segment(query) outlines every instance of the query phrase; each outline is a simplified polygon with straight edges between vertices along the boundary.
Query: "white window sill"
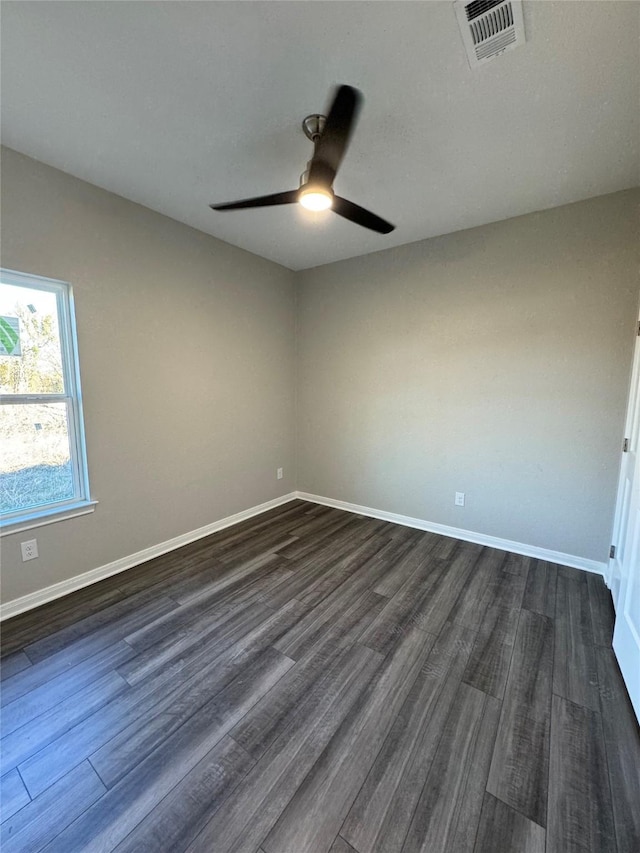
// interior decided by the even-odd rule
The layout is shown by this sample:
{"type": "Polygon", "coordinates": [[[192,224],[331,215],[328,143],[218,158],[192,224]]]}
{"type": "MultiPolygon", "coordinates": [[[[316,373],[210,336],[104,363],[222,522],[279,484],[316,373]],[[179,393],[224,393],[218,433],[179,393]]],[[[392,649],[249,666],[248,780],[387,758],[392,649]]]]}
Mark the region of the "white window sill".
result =
{"type": "Polygon", "coordinates": [[[6,536],[50,524],[88,514],[94,511],[98,501],[90,500],[76,503],[62,507],[38,510],[5,520],[0,520],[0,536],[6,536]]]}

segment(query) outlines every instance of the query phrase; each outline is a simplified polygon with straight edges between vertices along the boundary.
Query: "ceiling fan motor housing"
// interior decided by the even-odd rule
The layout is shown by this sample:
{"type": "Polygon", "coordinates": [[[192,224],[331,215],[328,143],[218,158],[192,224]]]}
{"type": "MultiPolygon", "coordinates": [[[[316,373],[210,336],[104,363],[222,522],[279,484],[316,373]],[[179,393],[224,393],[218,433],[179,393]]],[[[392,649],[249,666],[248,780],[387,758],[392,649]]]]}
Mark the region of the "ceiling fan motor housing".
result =
{"type": "Polygon", "coordinates": [[[315,143],[322,133],[326,123],[326,116],[319,114],[312,114],[304,118],[302,125],[303,130],[308,139],[315,143]]]}

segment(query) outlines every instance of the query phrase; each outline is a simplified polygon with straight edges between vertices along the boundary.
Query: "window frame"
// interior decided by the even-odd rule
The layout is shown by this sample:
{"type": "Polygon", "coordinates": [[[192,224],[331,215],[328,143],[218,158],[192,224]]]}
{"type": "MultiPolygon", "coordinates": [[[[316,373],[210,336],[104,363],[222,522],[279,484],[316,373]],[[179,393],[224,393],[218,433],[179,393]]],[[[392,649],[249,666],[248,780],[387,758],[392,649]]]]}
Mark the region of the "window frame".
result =
{"type": "Polygon", "coordinates": [[[74,497],[18,509],[0,515],[0,533],[17,532],[16,528],[25,529],[91,511],[96,503],[90,497],[78,353],[73,288],[69,282],[21,272],[0,267],[0,282],[4,284],[54,293],[56,297],[63,379],[63,394],[0,394],[0,405],[62,403],[66,405],[70,455],[74,490],[74,497]]]}

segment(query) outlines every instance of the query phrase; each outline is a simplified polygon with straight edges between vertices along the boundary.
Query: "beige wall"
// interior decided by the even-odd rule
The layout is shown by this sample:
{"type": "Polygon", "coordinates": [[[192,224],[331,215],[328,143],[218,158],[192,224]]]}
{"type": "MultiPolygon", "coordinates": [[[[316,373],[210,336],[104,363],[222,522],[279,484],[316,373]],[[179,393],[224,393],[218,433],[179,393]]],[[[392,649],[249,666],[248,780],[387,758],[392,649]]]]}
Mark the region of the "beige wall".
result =
{"type": "Polygon", "coordinates": [[[298,277],[298,488],[304,491],[600,561],[608,557],[638,295],[638,191],[627,191],[306,271],[298,277]],[[466,507],[454,507],[454,492],[466,492],[466,507]]]}
{"type": "Polygon", "coordinates": [[[2,265],[72,282],[75,294],[91,490],[99,505],[93,514],[36,529],[41,558],[22,564],[18,550],[25,533],[2,538],[3,600],[7,602],[299,488],[304,491],[601,561],[608,552],[638,292],[638,191],[624,192],[299,273],[291,272],[9,150],[2,149],[2,265]],[[299,473],[296,481],[295,414],[296,368],[299,473]],[[467,506],[453,507],[454,491],[466,492],[467,506]],[[276,467],[284,466],[285,480],[275,480],[276,467]]]}
{"type": "Polygon", "coordinates": [[[91,492],[100,503],[93,514],[35,529],[41,558],[24,564],[19,557],[19,542],[32,534],[19,534],[2,538],[3,601],[8,601],[131,554],[293,490],[295,485],[294,416],[295,304],[294,273],[4,148],[2,164],[2,263],[4,267],[72,282],[75,298],[91,492]],[[276,481],[276,467],[284,466],[285,479],[276,481]]]}

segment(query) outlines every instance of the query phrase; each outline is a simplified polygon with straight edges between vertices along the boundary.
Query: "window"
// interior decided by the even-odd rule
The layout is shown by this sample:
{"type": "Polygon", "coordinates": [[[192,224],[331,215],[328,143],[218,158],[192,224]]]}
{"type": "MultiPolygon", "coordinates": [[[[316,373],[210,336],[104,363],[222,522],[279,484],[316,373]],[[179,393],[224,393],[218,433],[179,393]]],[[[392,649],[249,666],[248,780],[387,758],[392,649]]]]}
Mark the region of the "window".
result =
{"type": "Polygon", "coordinates": [[[67,283],[1,269],[0,274],[0,522],[4,528],[56,520],[60,514],[73,514],[93,508],[89,496],[71,287],[67,283]]]}

